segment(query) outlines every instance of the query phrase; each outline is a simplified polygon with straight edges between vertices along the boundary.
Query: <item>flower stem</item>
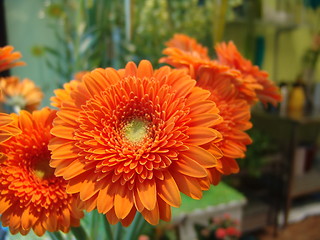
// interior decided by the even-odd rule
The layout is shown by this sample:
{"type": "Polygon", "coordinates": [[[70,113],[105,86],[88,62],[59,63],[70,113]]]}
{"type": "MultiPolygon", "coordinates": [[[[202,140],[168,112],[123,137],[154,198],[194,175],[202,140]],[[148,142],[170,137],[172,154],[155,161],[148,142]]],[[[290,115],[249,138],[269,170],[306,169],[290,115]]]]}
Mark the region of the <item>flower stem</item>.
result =
{"type": "Polygon", "coordinates": [[[82,226],[81,225],[78,227],[72,227],[71,230],[73,234],[77,240],[90,240],[90,239],[82,226]]]}
{"type": "Polygon", "coordinates": [[[107,239],[106,237],[107,240],[111,240],[115,239],[113,237],[112,231],[110,225],[105,216],[103,218],[104,223],[104,227],[107,239]]]}
{"type": "Polygon", "coordinates": [[[145,222],[141,214],[139,213],[137,213],[131,225],[128,229],[128,232],[126,233],[125,240],[128,240],[137,239],[139,235],[140,234],[145,222]]]}
{"type": "Polygon", "coordinates": [[[63,238],[60,232],[46,232],[51,236],[49,237],[53,240],[63,240],[63,238]]]}
{"type": "Polygon", "coordinates": [[[115,236],[115,240],[121,240],[122,234],[124,230],[124,228],[123,228],[121,223],[119,222],[116,226],[115,236]]]}

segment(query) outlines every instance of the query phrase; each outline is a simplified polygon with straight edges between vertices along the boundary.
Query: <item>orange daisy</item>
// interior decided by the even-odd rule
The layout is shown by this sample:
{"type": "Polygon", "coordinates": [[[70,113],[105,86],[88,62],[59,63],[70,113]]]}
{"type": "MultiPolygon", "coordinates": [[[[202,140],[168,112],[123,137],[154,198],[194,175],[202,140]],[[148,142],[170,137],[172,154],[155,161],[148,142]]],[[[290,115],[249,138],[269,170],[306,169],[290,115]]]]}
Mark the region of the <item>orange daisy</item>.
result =
{"type": "Polygon", "coordinates": [[[77,208],[77,199],[74,195],[66,194],[66,182],[63,178],[54,176],[54,170],[49,166],[49,162],[51,155],[47,145],[51,137],[50,131],[52,127],[52,122],[56,115],[56,111],[45,108],[39,111],[34,111],[32,114],[26,111],[21,111],[19,115],[13,114],[14,120],[13,124],[21,130],[21,134],[12,137],[6,141],[0,144],[0,149],[8,158],[0,161],[0,207],[1,221],[4,226],[8,226],[12,234],[20,233],[25,236],[32,229],[39,236],[43,235],[47,229],[52,232],[62,230],[60,231],[67,232],[71,226],[79,226],[80,218],[83,217],[83,212],[77,208]]]}
{"type": "Polygon", "coordinates": [[[143,59],[138,67],[130,61],[124,69],[117,71],[111,68],[95,70],[85,76],[75,89],[70,89],[68,98],[61,99],[61,108],[58,112],[51,132],[54,136],[49,145],[52,155],[51,166],[56,168],[55,174],[68,180],[67,193],[78,193],[88,211],[95,209],[104,214],[112,225],[120,221],[125,227],[131,223],[138,210],[150,224],[157,224],[160,219],[167,221],[171,220],[171,206],[179,208],[181,201],[180,192],[199,200],[202,196],[202,190],[208,189],[210,184],[206,169],[217,166],[217,159],[222,156],[219,150],[215,155],[201,146],[212,141],[218,142],[221,138],[221,134],[212,128],[222,121],[215,103],[207,99],[211,93],[196,86],[196,82],[183,71],[163,67],[154,71],[150,62],[143,59]]]}
{"type": "Polygon", "coordinates": [[[43,98],[43,94],[39,87],[36,86],[32,80],[26,78],[21,81],[18,77],[5,77],[0,79],[0,89],[2,89],[3,94],[0,98],[0,102],[3,105],[4,111],[10,112],[14,112],[18,113],[20,109],[21,110],[26,110],[30,112],[36,110],[39,106],[43,98]]]}
{"type": "Polygon", "coordinates": [[[4,113],[0,113],[0,143],[7,140],[12,136],[20,134],[22,132],[17,127],[13,125],[13,120],[12,116],[4,113]]]}
{"type": "MultiPolygon", "coordinates": [[[[197,79],[197,77],[202,68],[211,68],[222,67],[222,64],[215,60],[211,60],[207,55],[206,49],[196,42],[196,40],[185,35],[180,34],[178,35],[174,35],[173,39],[169,40],[166,44],[169,48],[164,49],[163,52],[168,57],[164,57],[159,60],[160,63],[166,63],[176,68],[182,68],[187,69],[189,73],[192,78],[197,79]]],[[[243,76],[240,71],[234,68],[224,65],[225,68],[230,68],[225,70],[228,71],[234,76],[229,82],[229,87],[234,88],[238,93],[238,97],[243,99],[250,100],[250,102],[254,102],[258,100],[256,93],[257,90],[262,89],[261,85],[257,83],[256,79],[250,76],[243,76]]]]}
{"type": "Polygon", "coordinates": [[[223,157],[219,159],[216,167],[209,169],[211,183],[216,185],[220,182],[221,175],[227,175],[239,172],[239,167],[236,160],[238,158],[244,158],[247,145],[252,143],[251,139],[245,131],[252,127],[250,120],[251,116],[250,111],[250,106],[244,99],[239,99],[236,91],[230,86],[230,81],[234,76],[223,66],[216,65],[215,67],[207,68],[202,68],[197,77],[197,85],[212,92],[209,99],[214,101],[219,109],[222,117],[224,121],[214,127],[223,135],[223,140],[213,144],[222,151],[223,157]]]}
{"type": "Polygon", "coordinates": [[[21,61],[16,61],[21,58],[21,56],[20,52],[11,52],[15,49],[11,46],[5,46],[0,48],[0,72],[3,71],[4,71],[16,66],[21,66],[25,65],[25,63],[21,61]]]}
{"type": "Polygon", "coordinates": [[[270,103],[276,106],[278,102],[280,102],[282,98],[279,92],[279,88],[271,81],[269,79],[268,73],[259,69],[259,67],[252,64],[250,60],[245,59],[240,53],[232,41],[228,43],[223,43],[217,44],[216,49],[219,61],[223,64],[230,66],[232,68],[239,70],[243,75],[243,80],[252,83],[252,85],[261,86],[255,88],[256,98],[253,94],[252,96],[248,95],[244,98],[251,104],[253,103],[258,99],[265,104],[270,103]]]}
{"type": "Polygon", "coordinates": [[[60,108],[62,103],[61,99],[66,100],[67,98],[71,99],[70,94],[73,90],[75,90],[79,82],[81,82],[83,77],[88,73],[90,72],[88,71],[80,71],[75,74],[74,79],[69,82],[64,84],[63,87],[63,89],[58,89],[54,90],[54,92],[55,96],[51,97],[50,100],[52,101],[51,105],[55,107],[60,108]]]}
{"type": "Polygon", "coordinates": [[[191,77],[194,79],[200,67],[210,64],[210,59],[207,54],[208,50],[204,47],[196,42],[196,40],[186,35],[182,34],[175,34],[173,38],[166,43],[167,48],[163,49],[163,54],[167,55],[166,57],[162,57],[159,61],[161,63],[166,63],[176,68],[182,68],[187,69],[191,77]]]}

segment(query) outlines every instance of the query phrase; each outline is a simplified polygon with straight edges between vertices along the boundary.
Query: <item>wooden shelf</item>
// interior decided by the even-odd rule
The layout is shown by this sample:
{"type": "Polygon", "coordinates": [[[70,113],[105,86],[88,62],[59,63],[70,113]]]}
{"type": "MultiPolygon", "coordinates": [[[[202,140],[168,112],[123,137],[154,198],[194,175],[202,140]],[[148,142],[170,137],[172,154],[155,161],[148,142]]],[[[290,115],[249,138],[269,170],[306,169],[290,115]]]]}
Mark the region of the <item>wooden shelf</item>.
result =
{"type": "Polygon", "coordinates": [[[311,171],[304,174],[303,175],[294,177],[293,180],[291,195],[293,198],[302,196],[317,192],[318,190],[320,193],[320,180],[319,182],[320,176],[320,171],[315,169],[312,169],[311,171]]]}

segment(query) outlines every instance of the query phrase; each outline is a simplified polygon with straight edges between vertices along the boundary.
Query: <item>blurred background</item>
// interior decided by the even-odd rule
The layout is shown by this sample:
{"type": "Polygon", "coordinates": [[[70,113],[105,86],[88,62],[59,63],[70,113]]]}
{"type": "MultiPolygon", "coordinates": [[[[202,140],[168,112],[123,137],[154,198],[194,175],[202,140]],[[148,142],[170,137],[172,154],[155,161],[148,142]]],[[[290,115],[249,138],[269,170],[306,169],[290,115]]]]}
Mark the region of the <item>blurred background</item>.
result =
{"type": "MultiPolygon", "coordinates": [[[[320,215],[320,160],[318,132],[320,131],[320,62],[319,58],[320,46],[320,0],[117,0],[0,0],[1,37],[0,46],[11,45],[22,54],[27,66],[15,68],[3,73],[31,79],[41,88],[45,95],[42,105],[47,106],[54,90],[72,79],[80,71],[91,70],[97,67],[123,68],[126,62],[147,59],[157,66],[166,42],[176,33],[183,33],[189,35],[208,48],[212,58],[215,58],[213,48],[216,42],[232,40],[243,55],[269,74],[271,79],[279,86],[283,96],[283,102],[277,107],[255,105],[252,113],[253,129],[248,132],[255,142],[248,149],[246,159],[238,160],[242,170],[239,175],[227,176],[224,180],[232,189],[236,189],[243,198],[233,193],[225,199],[240,200],[241,212],[235,216],[241,221],[240,225],[246,239],[254,239],[258,236],[262,239],[268,235],[272,239],[280,239],[288,224],[304,221],[310,215],[320,215]]],[[[320,239],[320,233],[311,237],[297,238],[289,237],[285,239],[320,239]]],[[[229,213],[233,210],[226,208],[222,213],[229,213]]],[[[223,189],[221,194],[228,195],[223,189]]]]}

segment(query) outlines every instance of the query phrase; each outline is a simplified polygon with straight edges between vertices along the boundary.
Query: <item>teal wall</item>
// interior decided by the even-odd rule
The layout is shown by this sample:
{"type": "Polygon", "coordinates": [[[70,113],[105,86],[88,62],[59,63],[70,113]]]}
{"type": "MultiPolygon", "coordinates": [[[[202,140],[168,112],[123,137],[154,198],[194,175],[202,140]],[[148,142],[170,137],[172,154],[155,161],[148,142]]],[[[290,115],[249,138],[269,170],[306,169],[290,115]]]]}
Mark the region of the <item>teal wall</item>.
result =
{"type": "Polygon", "coordinates": [[[55,73],[48,68],[43,57],[35,57],[30,50],[36,45],[46,45],[58,47],[52,31],[48,26],[48,23],[44,17],[43,7],[46,1],[40,0],[5,0],[5,6],[6,22],[8,41],[9,44],[14,46],[16,50],[21,52],[23,56],[22,60],[28,64],[22,67],[17,67],[11,70],[12,75],[18,76],[22,78],[31,78],[45,93],[45,97],[43,105],[49,105],[49,96],[53,95],[53,90],[57,87],[58,77],[55,73]]]}

